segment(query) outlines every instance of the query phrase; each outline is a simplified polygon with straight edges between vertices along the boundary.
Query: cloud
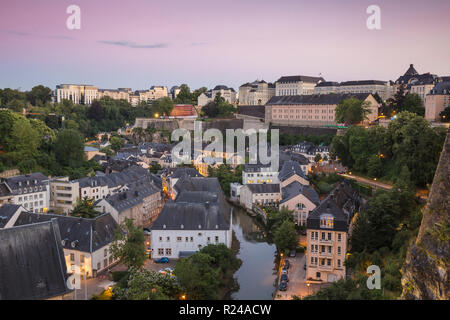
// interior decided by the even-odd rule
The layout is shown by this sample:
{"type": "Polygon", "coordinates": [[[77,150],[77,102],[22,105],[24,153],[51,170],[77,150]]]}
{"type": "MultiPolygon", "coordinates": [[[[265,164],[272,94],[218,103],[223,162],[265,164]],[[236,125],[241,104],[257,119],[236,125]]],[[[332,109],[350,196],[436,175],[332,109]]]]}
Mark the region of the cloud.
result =
{"type": "Polygon", "coordinates": [[[102,40],[97,42],[101,43],[118,46],[133,48],[145,48],[150,49],[163,48],[167,48],[169,44],[165,43],[143,44],[133,43],[135,42],[123,41],[116,41],[102,40]]]}
{"type": "Polygon", "coordinates": [[[52,39],[71,40],[75,40],[76,38],[68,36],[60,35],[48,35],[36,34],[28,32],[19,31],[15,30],[9,30],[8,33],[11,34],[24,37],[30,37],[47,38],[52,39]]]}

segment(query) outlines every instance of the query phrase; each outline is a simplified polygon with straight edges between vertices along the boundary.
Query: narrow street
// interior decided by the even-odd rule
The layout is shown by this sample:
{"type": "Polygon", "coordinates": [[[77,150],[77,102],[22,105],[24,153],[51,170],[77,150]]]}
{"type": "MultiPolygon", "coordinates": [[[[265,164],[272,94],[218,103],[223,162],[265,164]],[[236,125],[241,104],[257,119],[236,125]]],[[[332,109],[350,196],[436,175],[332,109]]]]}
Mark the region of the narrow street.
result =
{"type": "Polygon", "coordinates": [[[371,186],[372,187],[379,188],[387,190],[391,190],[392,189],[392,185],[387,184],[383,183],[357,176],[343,173],[344,174],[338,174],[341,176],[345,178],[354,180],[360,183],[371,186]]]}

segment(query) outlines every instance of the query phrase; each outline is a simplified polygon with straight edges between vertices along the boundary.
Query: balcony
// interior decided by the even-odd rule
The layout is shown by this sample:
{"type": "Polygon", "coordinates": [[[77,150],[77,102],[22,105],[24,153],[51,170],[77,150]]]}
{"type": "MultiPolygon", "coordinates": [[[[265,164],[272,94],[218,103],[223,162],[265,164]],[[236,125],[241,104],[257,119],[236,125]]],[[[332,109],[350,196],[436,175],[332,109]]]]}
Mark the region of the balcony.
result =
{"type": "Polygon", "coordinates": [[[329,244],[333,242],[333,240],[324,239],[320,238],[320,243],[328,243],[329,244]]]}
{"type": "Polygon", "coordinates": [[[327,252],[319,252],[319,257],[333,257],[333,253],[330,253],[326,251],[327,252]]]}

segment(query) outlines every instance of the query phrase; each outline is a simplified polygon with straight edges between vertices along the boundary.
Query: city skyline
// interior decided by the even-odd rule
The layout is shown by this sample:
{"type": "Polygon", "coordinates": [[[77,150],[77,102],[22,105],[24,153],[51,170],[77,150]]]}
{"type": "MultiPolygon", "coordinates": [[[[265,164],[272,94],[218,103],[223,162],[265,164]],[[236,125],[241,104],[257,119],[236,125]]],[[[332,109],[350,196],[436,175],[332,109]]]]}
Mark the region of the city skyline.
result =
{"type": "Polygon", "coordinates": [[[387,1],[347,1],[340,3],[333,1],[232,1],[227,4],[205,1],[158,3],[154,1],[135,0],[124,5],[121,1],[48,1],[6,1],[2,2],[0,25],[3,40],[0,67],[4,76],[0,80],[0,86],[27,90],[36,85],[43,84],[52,88],[61,83],[79,83],[96,85],[100,88],[130,87],[134,89],[144,89],[154,85],[174,86],[186,83],[193,89],[205,86],[209,88],[222,84],[235,88],[246,82],[261,79],[274,83],[281,75],[320,75],[329,81],[365,80],[396,80],[410,64],[414,64],[419,73],[429,72],[444,76],[450,75],[450,64],[447,58],[450,46],[445,33],[450,27],[446,14],[450,8],[449,1],[434,0],[433,4],[414,1],[392,3],[387,1]],[[81,8],[81,30],[70,30],[66,27],[67,7],[74,4],[81,8]],[[369,30],[366,25],[368,5],[377,4],[381,10],[381,30],[369,30]]]}

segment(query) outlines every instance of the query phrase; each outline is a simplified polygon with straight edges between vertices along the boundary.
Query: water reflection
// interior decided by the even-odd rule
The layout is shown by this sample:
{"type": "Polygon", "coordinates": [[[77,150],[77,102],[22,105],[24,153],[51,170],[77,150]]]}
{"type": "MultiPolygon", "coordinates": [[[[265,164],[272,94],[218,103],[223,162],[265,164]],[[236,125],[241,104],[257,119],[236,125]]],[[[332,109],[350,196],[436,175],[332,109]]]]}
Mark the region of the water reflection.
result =
{"type": "Polygon", "coordinates": [[[240,243],[240,250],[237,258],[242,259],[242,264],[239,270],[234,274],[240,286],[240,290],[232,294],[232,299],[268,300],[272,299],[272,294],[274,291],[274,283],[276,276],[274,272],[274,264],[276,249],[275,245],[267,243],[265,239],[264,234],[253,219],[243,210],[235,207],[233,211],[233,230],[236,237],[240,243]]]}

